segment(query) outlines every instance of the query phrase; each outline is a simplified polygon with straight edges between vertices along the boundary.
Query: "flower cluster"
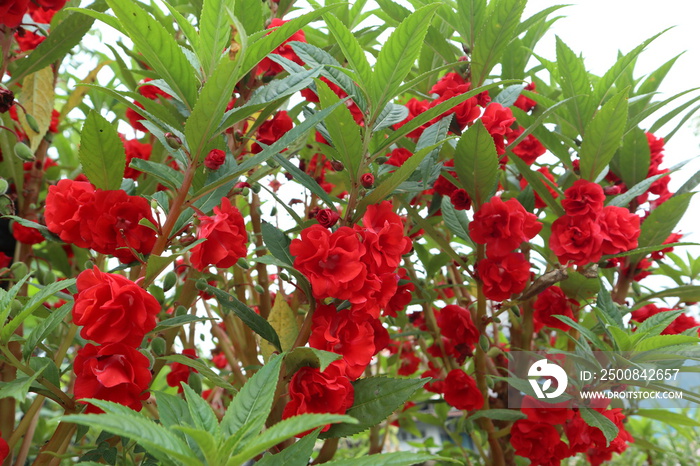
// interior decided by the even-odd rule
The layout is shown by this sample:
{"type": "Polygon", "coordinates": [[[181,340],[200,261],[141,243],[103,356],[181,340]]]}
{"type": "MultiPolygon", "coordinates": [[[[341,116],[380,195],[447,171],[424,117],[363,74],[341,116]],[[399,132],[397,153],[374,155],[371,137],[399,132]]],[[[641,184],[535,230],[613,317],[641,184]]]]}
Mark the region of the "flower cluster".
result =
{"type": "Polygon", "coordinates": [[[134,253],[149,254],[155,242],[155,232],[152,228],[141,223],[143,219],[155,225],[150,205],[144,197],[132,196],[121,190],[107,190],[95,189],[91,183],[62,179],[57,185],[49,187],[46,203],[45,214],[46,224],[50,231],[56,234],[64,241],[82,248],[90,248],[100,253],[114,255],[123,263],[133,262],[136,258],[134,253]]]}
{"type": "MultiPolygon", "coordinates": [[[[117,402],[138,411],[141,411],[141,401],[148,398],[147,389],[151,380],[149,359],[138,351],[144,336],[156,327],[156,316],[160,311],[160,305],[155,298],[135,283],[120,275],[104,273],[95,267],[84,271],[77,277],[77,290],[73,312],[73,323],[82,326],[81,337],[99,344],[88,344],[78,352],[73,366],[76,377],[74,392],[77,399],[94,398],[117,402]]],[[[101,412],[97,407],[88,404],[87,412],[101,412]]]]}
{"type": "Polygon", "coordinates": [[[582,266],[599,261],[603,254],[616,254],[636,248],[640,230],[640,218],[624,208],[615,206],[604,206],[605,194],[601,185],[584,180],[578,180],[565,191],[562,205],[566,213],[553,222],[549,246],[562,264],[572,263],[582,266]]]}
{"type": "Polygon", "coordinates": [[[477,270],[479,278],[482,282],[485,296],[496,301],[504,301],[512,295],[523,291],[530,277],[530,265],[523,254],[512,251],[538,234],[542,227],[542,223],[538,221],[535,215],[526,211],[522,205],[515,198],[504,202],[500,197],[494,196],[490,201],[482,205],[480,209],[474,214],[474,219],[469,225],[469,233],[474,242],[486,245],[486,257],[477,264],[477,270]]]}

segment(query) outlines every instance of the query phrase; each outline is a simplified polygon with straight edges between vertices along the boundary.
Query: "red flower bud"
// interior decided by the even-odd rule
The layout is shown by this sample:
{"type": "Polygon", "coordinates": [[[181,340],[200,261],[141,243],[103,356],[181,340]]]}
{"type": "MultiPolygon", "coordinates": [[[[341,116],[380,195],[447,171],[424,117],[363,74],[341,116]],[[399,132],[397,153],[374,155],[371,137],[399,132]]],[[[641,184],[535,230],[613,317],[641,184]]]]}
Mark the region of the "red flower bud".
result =
{"type": "Polygon", "coordinates": [[[361,184],[364,188],[369,188],[373,187],[375,179],[374,180],[374,176],[370,173],[366,173],[361,176],[360,180],[361,184]]]}
{"type": "Polygon", "coordinates": [[[322,209],[316,214],[316,218],[320,225],[326,228],[330,228],[335,225],[340,218],[339,212],[329,209],[322,209]]]}
{"type": "Polygon", "coordinates": [[[612,185],[614,186],[609,186],[604,188],[604,193],[607,197],[608,196],[620,194],[622,188],[618,185],[612,185]]]}
{"type": "Polygon", "coordinates": [[[0,86],[0,113],[4,113],[8,111],[13,104],[14,100],[14,96],[13,92],[5,88],[0,86]]]}
{"type": "Polygon", "coordinates": [[[329,163],[331,163],[331,167],[336,171],[340,171],[344,170],[344,164],[341,162],[337,160],[333,160],[329,163]]]}
{"type": "Polygon", "coordinates": [[[219,149],[214,149],[209,152],[205,158],[204,163],[205,167],[211,170],[217,170],[225,161],[226,155],[224,151],[219,149]]]}

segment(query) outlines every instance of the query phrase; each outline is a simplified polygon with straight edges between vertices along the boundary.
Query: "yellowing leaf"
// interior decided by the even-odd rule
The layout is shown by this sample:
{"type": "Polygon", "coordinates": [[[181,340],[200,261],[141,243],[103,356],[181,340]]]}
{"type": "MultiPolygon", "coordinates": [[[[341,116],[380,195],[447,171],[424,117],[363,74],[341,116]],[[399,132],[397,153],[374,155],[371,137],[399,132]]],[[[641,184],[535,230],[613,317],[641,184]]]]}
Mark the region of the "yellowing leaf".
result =
{"type": "Polygon", "coordinates": [[[36,121],[39,132],[34,131],[27,121],[25,113],[20,107],[18,113],[20,122],[30,141],[30,148],[35,152],[40,142],[48,130],[51,120],[51,114],[53,109],[54,97],[54,76],[51,67],[46,67],[26,77],[23,81],[22,90],[19,101],[25,108],[27,113],[33,117],[36,121]]]}
{"type": "MultiPolygon", "coordinates": [[[[286,301],[286,296],[278,292],[268,318],[268,321],[277,333],[279,337],[282,349],[286,351],[291,349],[299,332],[298,325],[295,313],[286,301]]],[[[268,361],[275,350],[274,346],[270,343],[263,340],[260,344],[265,361],[268,361]]]]}

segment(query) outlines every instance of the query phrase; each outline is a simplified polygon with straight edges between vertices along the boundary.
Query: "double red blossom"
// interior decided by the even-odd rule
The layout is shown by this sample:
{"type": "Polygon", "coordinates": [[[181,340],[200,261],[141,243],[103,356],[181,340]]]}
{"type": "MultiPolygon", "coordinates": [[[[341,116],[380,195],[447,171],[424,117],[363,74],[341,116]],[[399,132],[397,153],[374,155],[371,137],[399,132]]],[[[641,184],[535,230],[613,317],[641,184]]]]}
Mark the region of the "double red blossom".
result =
{"type": "Polygon", "coordinates": [[[537,333],[544,327],[550,327],[568,331],[570,326],[555,317],[558,315],[565,316],[574,319],[572,310],[572,306],[579,304],[574,300],[567,298],[562,289],[557,286],[551,286],[539,294],[533,306],[534,310],[533,320],[534,324],[534,329],[537,333]]]}
{"type": "MultiPolygon", "coordinates": [[[[115,402],[121,404],[137,411],[142,409],[142,401],[148,399],[149,395],[147,391],[152,378],[148,358],[136,349],[123,343],[114,343],[102,346],[97,346],[90,344],[79,350],[74,361],[74,371],[76,375],[74,392],[76,399],[95,398],[115,402]]],[[[103,411],[93,405],[88,404],[86,413],[99,413],[103,411]]]]}
{"type": "MultiPolygon", "coordinates": [[[[279,55],[292,61],[302,66],[304,63],[296,54],[289,43],[293,41],[306,42],[305,34],[301,29],[293,34],[287,39],[271,53],[279,55]]],[[[258,64],[256,74],[259,75],[273,76],[284,71],[283,67],[269,58],[265,58],[258,64]]],[[[273,18],[267,29],[274,30],[289,21],[278,18],[273,18]]]]}
{"type": "Polygon", "coordinates": [[[73,323],[83,326],[80,333],[83,338],[102,344],[120,343],[132,346],[139,346],[145,335],[156,327],[156,317],[161,308],[157,300],[137,284],[119,275],[101,272],[98,267],[80,272],[77,279],[77,290],[73,312],[73,323]]]}
{"type": "Polygon", "coordinates": [[[252,144],[251,149],[252,153],[259,153],[264,149],[257,143],[259,142],[268,146],[279,140],[282,136],[293,128],[293,121],[286,111],[283,110],[278,112],[270,119],[262,123],[256,132],[256,142],[252,144]]]}
{"type": "Polygon", "coordinates": [[[241,258],[247,256],[247,234],[244,220],[239,210],[233,206],[228,198],[222,198],[220,206],[214,207],[214,216],[199,215],[199,223],[197,230],[197,239],[206,239],[203,243],[198,244],[192,249],[191,260],[192,266],[201,271],[212,265],[218,268],[227,268],[232,266],[241,258]]]}
{"type": "Polygon", "coordinates": [[[444,398],[446,403],[458,409],[471,411],[482,409],[484,402],[483,396],[477,385],[475,380],[461,369],[453,369],[446,376],[444,387],[444,398]]]}
{"type": "Polygon", "coordinates": [[[503,301],[510,298],[514,294],[518,294],[524,290],[530,278],[530,264],[522,253],[509,253],[505,256],[493,259],[488,257],[480,261],[477,265],[478,278],[482,281],[484,294],[487,298],[497,301],[503,301]]]}
{"type": "Polygon", "coordinates": [[[474,220],[469,224],[469,233],[475,243],[486,244],[486,254],[490,257],[499,257],[504,256],[518,247],[522,243],[531,239],[538,234],[542,227],[542,223],[538,221],[535,215],[526,211],[522,205],[514,198],[505,202],[499,197],[495,196],[488,202],[483,204],[474,216],[474,220]]]}
{"type": "Polygon", "coordinates": [[[511,432],[510,442],[514,449],[516,455],[530,459],[533,465],[552,466],[558,466],[562,459],[571,456],[569,448],[567,444],[561,440],[561,435],[554,426],[549,423],[541,422],[537,422],[527,419],[519,419],[512,425],[511,432]]]}

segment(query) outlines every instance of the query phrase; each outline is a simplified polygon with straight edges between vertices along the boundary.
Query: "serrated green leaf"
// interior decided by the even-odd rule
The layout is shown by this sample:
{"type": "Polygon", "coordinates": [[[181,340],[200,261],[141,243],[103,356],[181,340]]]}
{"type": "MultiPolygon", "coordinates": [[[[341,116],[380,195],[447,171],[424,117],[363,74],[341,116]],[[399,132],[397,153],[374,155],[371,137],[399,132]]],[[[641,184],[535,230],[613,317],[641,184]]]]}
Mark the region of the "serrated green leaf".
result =
{"type": "Polygon", "coordinates": [[[553,317],[563,322],[579,331],[581,335],[589,340],[598,350],[603,351],[610,351],[609,346],[604,343],[599,337],[588,328],[581,324],[575,321],[567,316],[561,315],[553,315],[553,317]]]}
{"type": "Polygon", "coordinates": [[[79,156],[85,175],[96,188],[106,190],[115,190],[120,188],[123,177],[126,160],[124,145],[120,139],[116,129],[96,111],[91,110],[87,117],[81,133],[79,156]]]}
{"type": "Polygon", "coordinates": [[[608,445],[618,436],[619,430],[614,423],[602,414],[595,410],[590,408],[580,407],[579,410],[581,416],[586,423],[591,426],[599,429],[605,437],[608,445]]]}
{"type": "Polygon", "coordinates": [[[692,176],[678,189],[674,195],[675,196],[691,192],[700,184],[700,170],[692,176]]]}
{"type": "MultiPolygon", "coordinates": [[[[330,144],[336,149],[340,155],[340,161],[344,164],[345,168],[349,173],[351,181],[354,183],[359,179],[360,174],[358,171],[362,160],[363,152],[363,148],[360,127],[355,121],[347,106],[342,105],[337,107],[323,122],[331,138],[330,144]]],[[[316,80],[316,86],[321,106],[325,109],[335,104],[340,100],[336,94],[329,88],[327,84],[319,80],[316,80]]]]}
{"type": "Polygon", "coordinates": [[[291,240],[280,230],[268,222],[262,222],[261,229],[264,243],[272,255],[286,264],[291,266],[294,262],[294,258],[289,251],[289,247],[291,240]]]}
{"type": "Polygon", "coordinates": [[[474,49],[477,34],[482,30],[487,8],[486,0],[457,0],[457,12],[461,20],[463,32],[459,32],[463,37],[465,43],[469,46],[470,50],[474,49]]]}
{"type": "MultiPolygon", "coordinates": [[[[63,420],[93,428],[97,430],[102,430],[132,439],[146,448],[163,453],[179,460],[189,465],[203,465],[200,461],[196,459],[195,453],[186,445],[184,441],[172,432],[161,426],[132,411],[133,415],[105,413],[101,414],[83,414],[64,416],[63,420]]],[[[102,400],[86,399],[91,403],[103,409],[106,403],[102,400]]]]}
{"type": "Polygon", "coordinates": [[[592,89],[582,57],[577,56],[558,36],[556,40],[557,66],[561,82],[563,95],[571,100],[566,104],[580,134],[584,134],[584,131],[588,122],[586,118],[587,112],[586,107],[590,106],[589,103],[592,89]]]}
{"type": "MultiPolygon", "coordinates": [[[[642,248],[650,246],[660,245],[666,240],[685,213],[689,205],[693,193],[689,193],[673,197],[654,209],[641,225],[641,230],[638,242],[638,247],[642,248]]],[[[629,261],[634,265],[643,257],[639,255],[633,255],[629,261]]]]}
{"type": "Polygon", "coordinates": [[[659,291],[646,296],[644,299],[647,300],[658,299],[668,297],[677,297],[686,302],[695,302],[700,301],[700,286],[694,285],[685,285],[678,287],[659,291]]]}
{"type": "Polygon", "coordinates": [[[471,60],[472,82],[477,85],[483,84],[492,68],[498,63],[509,42],[515,37],[514,32],[520,23],[520,19],[526,4],[526,0],[502,0],[495,3],[494,7],[490,8],[490,15],[485,19],[483,27],[475,37],[471,60]]]}
{"type": "Polygon", "coordinates": [[[193,422],[187,404],[182,398],[163,392],[156,392],[155,395],[157,403],[159,417],[161,424],[167,428],[174,426],[192,426],[193,422]]]}
{"type": "Polygon", "coordinates": [[[327,193],[323,189],[316,180],[298,168],[281,154],[277,154],[272,158],[278,163],[289,173],[294,177],[294,180],[306,188],[321,199],[330,209],[335,209],[333,201],[327,193]]]}
{"type": "Polygon", "coordinates": [[[623,144],[619,151],[618,160],[619,169],[615,172],[621,177],[626,186],[634,186],[646,178],[649,171],[650,161],[650,151],[649,144],[644,131],[638,128],[635,128],[626,134],[623,140],[623,144]]]}
{"type": "Polygon", "coordinates": [[[23,377],[19,377],[14,380],[7,382],[0,382],[0,399],[9,398],[13,398],[16,400],[21,402],[26,400],[31,385],[41,374],[44,368],[36,372],[31,376],[23,377]]]}
{"type": "Polygon", "coordinates": [[[306,435],[287,448],[276,454],[263,456],[260,460],[256,462],[256,466],[277,466],[281,465],[288,466],[307,466],[312,455],[315,443],[319,433],[319,428],[313,432],[306,435]]]}
{"type": "MultiPolygon", "coordinates": [[[[228,11],[233,11],[235,5],[244,3],[233,0],[204,0],[199,23],[199,31],[200,43],[197,51],[204,73],[208,76],[216,67],[230,42],[231,32],[228,11]]],[[[250,2],[247,7],[252,10],[261,5],[250,2]]],[[[256,31],[247,30],[248,25],[246,24],[246,32],[249,34],[256,31]]]]}
{"type": "Polygon", "coordinates": [[[600,110],[586,126],[585,134],[579,155],[581,176],[586,180],[594,181],[610,162],[621,143],[628,117],[627,91],[623,91],[612,97],[600,110]]]}
{"type": "Polygon", "coordinates": [[[377,58],[370,87],[374,106],[372,121],[376,121],[380,111],[384,109],[385,104],[395,96],[401,84],[411,70],[419,54],[432,19],[440,4],[432,4],[419,9],[406,18],[394,31],[383,45],[377,58]]]}
{"type": "Polygon", "coordinates": [[[377,118],[374,128],[375,132],[401,122],[409,115],[407,107],[389,102],[384,108],[377,118]]]}
{"type": "Polygon", "coordinates": [[[596,303],[599,308],[620,328],[624,328],[624,326],[621,313],[616,303],[613,302],[610,292],[606,288],[601,286],[597,299],[596,303]]]}
{"type": "Polygon", "coordinates": [[[25,341],[22,346],[22,355],[25,360],[29,359],[37,345],[49,335],[53,333],[71,311],[73,304],[74,303],[70,302],[65,304],[58,309],[52,312],[49,316],[45,318],[32,329],[31,333],[27,336],[25,341]]]}
{"type": "Polygon", "coordinates": [[[231,436],[248,424],[246,438],[257,435],[262,428],[271,409],[278,380],[283,357],[282,355],[276,355],[246,382],[230,404],[220,424],[223,435],[231,436]]]}
{"type": "Polygon", "coordinates": [[[136,47],[143,55],[144,59],[173,90],[175,94],[189,109],[193,108],[196,101],[199,87],[194,70],[172,35],[164,28],[162,24],[147,13],[134,2],[127,0],[107,0],[107,2],[136,47]]]}
{"type": "Polygon", "coordinates": [[[150,175],[156,178],[165,185],[176,191],[182,185],[184,177],[182,173],[165,164],[142,159],[134,157],[131,161],[129,166],[139,171],[150,175]]]}
{"type": "Polygon", "coordinates": [[[442,457],[428,453],[420,452],[392,452],[365,456],[357,458],[345,459],[328,462],[324,465],[331,466],[375,466],[379,465],[386,466],[407,466],[432,461],[447,462],[460,464],[458,460],[442,457]]]}
{"type": "Polygon", "coordinates": [[[443,220],[451,232],[458,237],[467,242],[467,244],[474,245],[468,233],[468,227],[469,221],[465,212],[456,210],[448,197],[443,197],[441,203],[441,209],[443,220]]]}
{"type": "Polygon", "coordinates": [[[241,464],[245,461],[251,459],[271,447],[302,432],[308,431],[327,424],[343,422],[349,424],[353,422],[353,418],[345,415],[331,414],[304,414],[288,418],[274,425],[257,437],[249,442],[245,449],[230,459],[226,464],[231,466],[241,464]]]}
{"type": "Polygon", "coordinates": [[[634,348],[634,350],[640,352],[651,351],[672,346],[680,346],[682,345],[695,346],[700,342],[700,338],[696,336],[682,335],[657,335],[641,340],[634,348]]]}
{"type": "Polygon", "coordinates": [[[233,312],[252,330],[266,340],[273,344],[277,349],[281,351],[281,346],[278,335],[269,323],[262,317],[236,298],[224,291],[210,285],[206,285],[205,291],[214,296],[222,307],[233,312]]]}
{"type": "Polygon", "coordinates": [[[454,162],[457,175],[477,209],[490,198],[497,185],[499,170],[499,160],[493,139],[480,120],[477,120],[468,130],[463,133],[455,149],[454,162]]]}
{"type": "Polygon", "coordinates": [[[157,333],[169,328],[178,327],[188,324],[210,320],[210,319],[203,317],[199,317],[189,314],[173,317],[160,321],[157,325],[152,332],[157,333]]]}
{"type": "Polygon", "coordinates": [[[342,358],[342,355],[309,347],[297,347],[285,356],[285,366],[288,374],[293,374],[302,367],[308,366],[318,368],[322,372],[333,362],[342,358]]]}
{"type": "Polygon", "coordinates": [[[664,409],[639,409],[634,412],[634,414],[663,422],[672,426],[685,426],[700,427],[700,422],[683,414],[664,409]]]}
{"type": "MultiPolygon", "coordinates": [[[[83,37],[90,29],[95,19],[81,14],[72,13],[56,26],[51,29],[51,33],[25,58],[17,61],[12,72],[12,81],[17,82],[26,76],[39,70],[59,60],[81,41],[83,37]]],[[[107,7],[106,2],[99,0],[89,5],[90,11],[103,12],[107,7]]]]}
{"type": "Polygon", "coordinates": [[[357,75],[357,81],[361,89],[368,90],[372,79],[372,72],[362,47],[353,34],[337,17],[332,14],[326,14],[324,19],[330,32],[335,38],[339,46],[347,60],[350,67],[357,75]]]}
{"type": "Polygon", "coordinates": [[[183,389],[190,415],[194,425],[198,429],[205,431],[215,437],[218,437],[220,433],[218,420],[216,415],[208,402],[199,395],[190,387],[185,383],[180,384],[183,389]]]}
{"type": "Polygon", "coordinates": [[[358,424],[349,424],[345,423],[332,426],[329,430],[321,434],[319,438],[345,437],[365,430],[377,424],[385,419],[392,413],[403,405],[412,395],[430,379],[397,379],[386,377],[369,377],[355,381],[353,385],[355,390],[353,406],[346,413],[358,420],[358,424]]]}

